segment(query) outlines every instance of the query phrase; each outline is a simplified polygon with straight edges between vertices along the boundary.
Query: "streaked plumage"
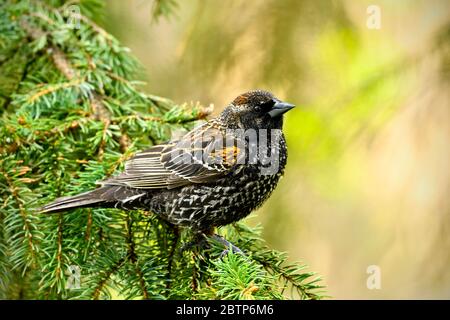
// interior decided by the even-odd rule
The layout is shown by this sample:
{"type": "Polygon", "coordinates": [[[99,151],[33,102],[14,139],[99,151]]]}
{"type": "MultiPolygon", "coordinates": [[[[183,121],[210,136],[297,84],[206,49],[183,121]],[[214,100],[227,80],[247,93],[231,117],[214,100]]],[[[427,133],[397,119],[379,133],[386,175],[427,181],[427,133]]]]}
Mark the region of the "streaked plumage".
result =
{"type": "Polygon", "coordinates": [[[217,117],[196,128],[178,140],[155,146],[138,153],[125,163],[125,172],[99,182],[101,186],[97,189],[71,197],[61,198],[43,207],[41,211],[50,213],[83,207],[114,207],[127,210],[134,209],[148,210],[158,215],[172,224],[191,228],[198,231],[206,232],[217,226],[221,226],[239,220],[261,205],[269,196],[283,174],[287,158],[287,151],[284,136],[281,130],[283,121],[282,114],[294,106],[277,100],[268,92],[256,90],[240,95],[217,117]],[[249,139],[230,131],[232,129],[273,130],[274,135],[269,137],[268,144],[269,150],[277,155],[278,166],[276,171],[264,175],[261,170],[266,166],[260,153],[252,153],[255,144],[249,139]]]}

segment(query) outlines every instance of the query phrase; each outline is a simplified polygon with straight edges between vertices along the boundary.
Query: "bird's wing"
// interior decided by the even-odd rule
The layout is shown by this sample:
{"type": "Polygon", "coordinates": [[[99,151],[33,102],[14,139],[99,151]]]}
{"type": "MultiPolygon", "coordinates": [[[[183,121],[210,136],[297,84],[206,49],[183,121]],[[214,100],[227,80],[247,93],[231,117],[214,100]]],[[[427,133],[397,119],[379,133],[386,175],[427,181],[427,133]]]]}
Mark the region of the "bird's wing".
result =
{"type": "Polygon", "coordinates": [[[228,173],[232,167],[238,163],[244,153],[240,147],[241,143],[238,137],[227,132],[215,121],[210,121],[188,133],[179,140],[156,146],[138,153],[125,163],[125,172],[119,175],[100,182],[104,185],[126,185],[134,188],[155,189],[165,188],[169,189],[193,183],[205,183],[210,182],[228,173]]]}

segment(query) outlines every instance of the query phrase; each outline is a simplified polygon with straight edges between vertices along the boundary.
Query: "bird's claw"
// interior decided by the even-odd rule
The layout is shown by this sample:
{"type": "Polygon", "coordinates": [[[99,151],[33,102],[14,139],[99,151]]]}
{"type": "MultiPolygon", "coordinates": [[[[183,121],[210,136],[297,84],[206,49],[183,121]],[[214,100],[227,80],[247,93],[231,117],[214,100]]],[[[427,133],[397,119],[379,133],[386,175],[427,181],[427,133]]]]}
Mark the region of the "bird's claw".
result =
{"type": "Polygon", "coordinates": [[[194,240],[183,245],[180,250],[183,252],[187,250],[200,249],[209,249],[210,247],[207,238],[209,238],[214,241],[226,247],[225,248],[220,255],[220,259],[227,255],[230,251],[235,254],[240,254],[245,256],[245,253],[239,248],[221,236],[216,234],[209,235],[203,234],[199,234],[201,235],[196,236],[194,240]]]}
{"type": "Polygon", "coordinates": [[[228,241],[223,237],[216,234],[215,234],[210,237],[213,239],[213,240],[218,242],[226,247],[226,249],[222,251],[221,255],[220,253],[220,258],[222,258],[227,255],[230,251],[235,254],[240,254],[244,256],[245,256],[244,252],[239,248],[230,242],[228,241]]]}

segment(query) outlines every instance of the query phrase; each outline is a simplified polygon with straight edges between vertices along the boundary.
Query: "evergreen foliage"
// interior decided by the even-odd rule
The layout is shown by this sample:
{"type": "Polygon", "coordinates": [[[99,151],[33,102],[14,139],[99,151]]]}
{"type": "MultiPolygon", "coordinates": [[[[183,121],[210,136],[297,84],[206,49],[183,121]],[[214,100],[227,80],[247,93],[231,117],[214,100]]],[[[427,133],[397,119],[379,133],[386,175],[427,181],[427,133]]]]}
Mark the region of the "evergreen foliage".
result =
{"type": "MultiPolygon", "coordinates": [[[[132,153],[168,139],[173,130],[188,129],[208,115],[211,111],[198,105],[178,105],[167,99],[145,93],[139,89],[140,82],[136,80],[139,64],[119,42],[94,22],[101,10],[101,1],[59,1],[5,0],[0,3],[0,196],[0,299],[103,299],[107,298],[146,299],[277,299],[294,298],[317,299],[321,297],[321,287],[313,273],[304,271],[304,265],[287,263],[285,254],[269,249],[260,237],[260,228],[252,228],[241,222],[220,229],[219,233],[246,252],[245,256],[229,253],[222,257],[223,246],[211,242],[211,250],[180,250],[191,238],[189,231],[172,227],[148,212],[110,209],[79,209],[69,214],[44,215],[36,212],[36,208],[60,196],[76,194],[94,188],[97,180],[114,174],[132,153]],[[68,7],[76,3],[82,15],[67,15],[68,7]],[[73,284],[73,269],[81,272],[80,287],[73,284]]],[[[175,7],[174,1],[157,1],[154,13],[167,15],[169,8],[175,7]]]]}

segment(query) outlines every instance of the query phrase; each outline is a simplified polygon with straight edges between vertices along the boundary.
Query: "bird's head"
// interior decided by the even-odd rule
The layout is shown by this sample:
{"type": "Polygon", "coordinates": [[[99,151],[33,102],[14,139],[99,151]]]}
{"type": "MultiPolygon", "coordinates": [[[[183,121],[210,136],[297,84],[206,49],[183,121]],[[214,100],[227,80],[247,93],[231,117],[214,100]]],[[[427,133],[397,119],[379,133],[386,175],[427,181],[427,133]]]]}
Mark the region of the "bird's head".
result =
{"type": "Polygon", "coordinates": [[[280,100],[275,97],[269,92],[261,90],[253,90],[240,95],[234,99],[232,103],[222,112],[220,116],[225,123],[229,128],[250,129],[281,129],[283,121],[283,114],[293,108],[293,104],[287,103],[280,100]]]}

